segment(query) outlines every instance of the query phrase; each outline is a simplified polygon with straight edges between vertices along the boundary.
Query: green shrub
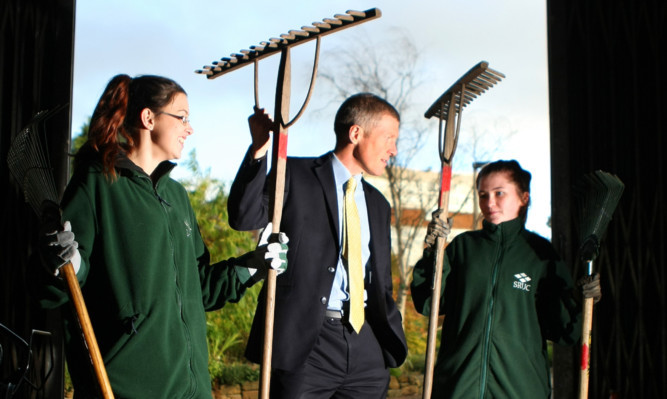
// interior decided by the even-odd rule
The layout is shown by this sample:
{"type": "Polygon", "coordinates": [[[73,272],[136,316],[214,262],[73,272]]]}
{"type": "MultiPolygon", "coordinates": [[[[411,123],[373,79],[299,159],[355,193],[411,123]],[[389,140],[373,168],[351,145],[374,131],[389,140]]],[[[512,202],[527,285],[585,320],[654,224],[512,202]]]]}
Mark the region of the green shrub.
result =
{"type": "Polygon", "coordinates": [[[257,284],[248,290],[242,299],[237,303],[230,303],[224,306],[221,310],[207,313],[207,335],[209,347],[209,369],[211,370],[216,366],[212,363],[229,362],[237,362],[244,361],[244,355],[243,355],[251,326],[256,306],[258,293],[261,288],[261,284],[257,284]]]}
{"type": "Polygon", "coordinates": [[[214,386],[219,385],[228,385],[241,384],[248,381],[258,381],[260,372],[259,366],[251,363],[222,363],[221,362],[210,366],[212,382],[214,386]]]}
{"type": "MultiPolygon", "coordinates": [[[[262,283],[249,288],[238,303],[228,303],[220,310],[207,313],[207,336],[209,352],[209,369],[213,382],[225,384],[229,381],[239,382],[256,379],[256,367],[244,359],[244,352],[255,310],[258,296],[262,283]]],[[[223,182],[211,177],[209,171],[202,171],[196,161],[196,153],[192,151],[186,165],[192,174],[189,178],[181,181],[188,191],[190,199],[198,221],[200,232],[211,255],[211,261],[216,262],[241,255],[254,249],[257,242],[252,233],[235,231],[228,224],[227,201],[227,192],[223,182]]]]}

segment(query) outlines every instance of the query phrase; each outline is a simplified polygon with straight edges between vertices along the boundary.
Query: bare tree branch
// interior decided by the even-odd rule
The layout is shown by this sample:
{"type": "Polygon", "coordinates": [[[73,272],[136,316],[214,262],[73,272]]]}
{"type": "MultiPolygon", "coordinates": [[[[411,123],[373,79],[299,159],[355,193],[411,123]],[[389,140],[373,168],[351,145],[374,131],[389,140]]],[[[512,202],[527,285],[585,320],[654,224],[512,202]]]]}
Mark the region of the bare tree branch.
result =
{"type": "MultiPolygon", "coordinates": [[[[411,161],[417,157],[427,142],[428,137],[426,120],[421,109],[415,109],[415,97],[419,89],[426,81],[424,71],[420,69],[421,64],[420,53],[413,40],[403,32],[396,30],[391,37],[378,44],[372,43],[368,37],[324,54],[318,78],[333,92],[336,100],[341,101],[358,92],[371,92],[384,98],[396,108],[401,116],[401,132],[397,143],[398,155],[390,160],[384,176],[387,180],[389,197],[393,212],[392,225],[393,255],[397,262],[400,285],[398,291],[397,306],[404,315],[413,265],[410,261],[413,249],[422,240],[426,218],[437,202],[439,177],[433,172],[429,175],[410,168],[411,161]]],[[[468,138],[462,140],[459,145],[464,160],[484,160],[510,135],[505,132],[495,135],[474,125],[468,138]]],[[[455,213],[459,213],[466,202],[473,198],[474,192],[471,186],[469,194],[455,213]]],[[[459,165],[459,170],[466,170],[472,166],[464,163],[459,165]]]]}

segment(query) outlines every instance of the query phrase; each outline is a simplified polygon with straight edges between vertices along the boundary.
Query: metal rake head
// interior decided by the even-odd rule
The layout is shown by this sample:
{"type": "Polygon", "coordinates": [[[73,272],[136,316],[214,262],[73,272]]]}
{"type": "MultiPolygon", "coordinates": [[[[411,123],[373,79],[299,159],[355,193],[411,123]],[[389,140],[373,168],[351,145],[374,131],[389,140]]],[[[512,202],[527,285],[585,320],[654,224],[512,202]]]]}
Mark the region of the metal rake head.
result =
{"type": "Polygon", "coordinates": [[[501,80],[505,75],[487,67],[489,62],[481,61],[460,78],[436,100],[426,112],[424,117],[429,118],[435,116],[439,118],[439,153],[442,164],[451,164],[457,144],[460,127],[462,109],[476,98],[501,80]]]}
{"type": "Polygon", "coordinates": [[[271,38],[267,41],[263,41],[246,49],[241,50],[237,53],[233,53],[228,57],[224,57],[217,61],[212,62],[212,65],[208,65],[194,72],[198,74],[204,75],[209,79],[213,79],[221,75],[244,66],[281,51],[282,49],[304,43],[317,38],[381,16],[381,12],[377,7],[364,11],[347,10],[345,14],[337,14],[332,18],[326,18],[319,22],[313,22],[311,26],[304,26],[298,30],[289,30],[287,34],[282,34],[277,38],[271,38]]]}
{"type": "Polygon", "coordinates": [[[488,62],[482,61],[467,72],[437,99],[425,113],[425,118],[430,118],[434,116],[446,120],[451,109],[449,104],[453,96],[453,103],[455,112],[460,113],[463,107],[467,106],[476,98],[504,78],[505,75],[488,67],[488,62]]]}

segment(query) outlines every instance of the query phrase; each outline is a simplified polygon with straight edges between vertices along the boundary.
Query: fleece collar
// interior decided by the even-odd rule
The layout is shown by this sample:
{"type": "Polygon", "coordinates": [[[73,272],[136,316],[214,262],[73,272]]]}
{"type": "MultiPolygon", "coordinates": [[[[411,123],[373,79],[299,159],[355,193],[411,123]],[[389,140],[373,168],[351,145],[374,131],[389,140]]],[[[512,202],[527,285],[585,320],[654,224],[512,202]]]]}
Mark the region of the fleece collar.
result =
{"type": "Polygon", "coordinates": [[[483,222],[483,229],[491,238],[496,239],[502,239],[506,241],[510,240],[517,236],[524,230],[524,226],[523,222],[520,218],[516,218],[499,224],[494,224],[485,220],[483,222]]]}

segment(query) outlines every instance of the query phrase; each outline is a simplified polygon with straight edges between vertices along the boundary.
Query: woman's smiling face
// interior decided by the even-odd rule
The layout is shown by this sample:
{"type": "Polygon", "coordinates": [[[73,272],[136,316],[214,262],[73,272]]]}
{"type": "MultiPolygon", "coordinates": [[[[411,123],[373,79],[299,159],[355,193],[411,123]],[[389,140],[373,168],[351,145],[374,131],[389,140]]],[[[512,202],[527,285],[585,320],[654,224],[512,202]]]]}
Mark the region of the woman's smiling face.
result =
{"type": "Polygon", "coordinates": [[[189,114],[189,108],[187,96],[182,93],[178,93],[174,97],[171,103],[156,113],[156,125],[152,132],[152,140],[154,148],[154,153],[162,160],[180,159],[186,138],[193,133],[193,129],[188,120],[189,114]],[[183,123],[183,118],[186,118],[187,123],[183,123]]]}

